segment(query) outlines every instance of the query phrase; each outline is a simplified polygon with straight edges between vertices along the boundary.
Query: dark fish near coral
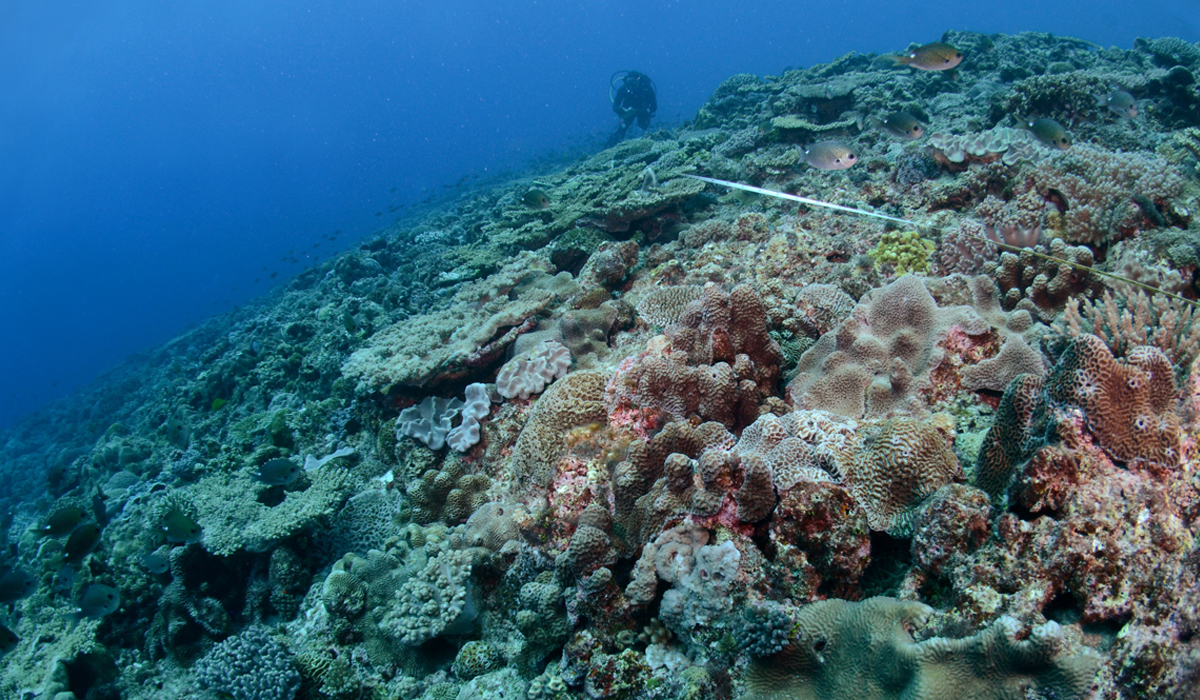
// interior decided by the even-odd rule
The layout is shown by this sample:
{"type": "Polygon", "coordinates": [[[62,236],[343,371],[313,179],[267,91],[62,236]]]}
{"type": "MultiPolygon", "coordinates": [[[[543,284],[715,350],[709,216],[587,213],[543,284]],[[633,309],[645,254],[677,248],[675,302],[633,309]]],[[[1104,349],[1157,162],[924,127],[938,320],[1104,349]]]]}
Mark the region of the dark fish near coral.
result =
{"type": "Polygon", "coordinates": [[[1097,107],[1106,108],[1122,118],[1132,119],[1138,115],[1138,108],[1134,98],[1129,92],[1122,90],[1115,90],[1107,95],[1096,96],[1097,107]]]}
{"type": "Polygon", "coordinates": [[[278,458],[269,460],[260,466],[258,473],[254,475],[255,480],[268,485],[287,485],[296,480],[302,472],[301,467],[292,460],[284,458],[278,458]]]}
{"type": "Polygon", "coordinates": [[[547,209],[551,206],[551,201],[547,193],[540,189],[531,189],[522,196],[522,201],[529,207],[537,209],[547,209]]]}
{"type": "Polygon", "coordinates": [[[77,505],[69,505],[58,509],[49,515],[44,525],[36,529],[37,534],[41,536],[50,536],[54,537],[66,535],[72,532],[81,524],[88,519],[88,513],[84,508],[77,505]]]}
{"type": "Polygon", "coordinates": [[[871,119],[872,125],[895,137],[907,140],[912,140],[922,137],[925,133],[923,124],[912,114],[902,111],[890,114],[883,120],[871,119]]]}
{"type": "Polygon", "coordinates": [[[1040,141],[1044,144],[1060,150],[1067,150],[1072,144],[1064,126],[1055,120],[1047,118],[1040,118],[1024,124],[1026,128],[1040,141]]]}
{"type": "Polygon", "coordinates": [[[36,580],[30,575],[21,569],[12,569],[0,576],[0,604],[8,604],[24,598],[32,594],[36,588],[36,580]]]}
{"type": "Polygon", "coordinates": [[[116,588],[102,584],[92,584],[84,588],[77,602],[75,615],[80,618],[98,619],[116,611],[120,604],[119,592],[116,588]]]}
{"type": "Polygon", "coordinates": [[[804,159],[807,164],[815,168],[825,170],[843,170],[851,167],[858,162],[856,154],[846,145],[839,141],[832,140],[814,143],[804,149],[804,159]]]}
{"type": "Polygon", "coordinates": [[[94,523],[85,523],[76,528],[71,534],[64,547],[62,561],[65,565],[75,566],[82,562],[87,555],[94,550],[100,539],[101,533],[100,527],[94,523]]]}
{"type": "Polygon", "coordinates": [[[887,57],[896,65],[906,65],[920,70],[935,71],[950,70],[959,65],[963,59],[963,55],[956,47],[940,42],[927,44],[907,53],[887,57]]]}
{"type": "Polygon", "coordinates": [[[15,649],[20,640],[18,636],[5,626],[0,625],[0,656],[7,654],[15,649]]]}
{"type": "Polygon", "coordinates": [[[169,543],[192,544],[200,541],[202,529],[198,523],[180,508],[172,506],[159,523],[159,528],[169,543]]]}

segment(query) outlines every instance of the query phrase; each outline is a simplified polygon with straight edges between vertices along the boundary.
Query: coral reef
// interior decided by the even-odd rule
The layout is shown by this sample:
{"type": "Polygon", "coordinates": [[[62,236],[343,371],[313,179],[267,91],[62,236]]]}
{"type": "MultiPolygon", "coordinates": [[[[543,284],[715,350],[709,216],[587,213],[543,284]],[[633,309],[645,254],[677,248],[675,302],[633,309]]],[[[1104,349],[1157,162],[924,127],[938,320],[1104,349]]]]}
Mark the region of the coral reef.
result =
{"type": "Polygon", "coordinates": [[[1200,255],[1197,229],[1195,46],[1165,37],[1107,50],[1067,37],[946,32],[968,61],[954,80],[856,53],[770,78],[739,74],[723,82],[693,120],[542,171],[466,192],[452,207],[424,209],[291,280],[270,296],[203,323],[0,434],[0,566],[34,584],[8,590],[3,625],[17,637],[0,670],[0,695],[40,699],[197,697],[592,698],[1184,698],[1200,676],[1197,438],[1200,380],[1192,371],[1200,348],[1191,302],[1200,255]],[[709,184],[687,174],[729,179],[918,222],[898,229],[874,220],[709,184]],[[828,138],[851,144],[861,161],[844,172],[807,167],[802,146],[828,138]],[[1069,124],[1074,145],[1053,151],[1015,123],[1036,114],[1069,124]],[[901,142],[868,124],[900,109],[916,116],[933,135],[901,142]],[[118,590],[120,605],[100,619],[78,618],[80,595],[98,584],[118,590]],[[1095,102],[1117,88],[1131,92],[1140,113],[1130,122],[1095,102]],[[1177,296],[1151,292],[1080,269],[1112,272],[1177,296]],[[550,206],[530,207],[521,197],[540,189],[550,206]]]}

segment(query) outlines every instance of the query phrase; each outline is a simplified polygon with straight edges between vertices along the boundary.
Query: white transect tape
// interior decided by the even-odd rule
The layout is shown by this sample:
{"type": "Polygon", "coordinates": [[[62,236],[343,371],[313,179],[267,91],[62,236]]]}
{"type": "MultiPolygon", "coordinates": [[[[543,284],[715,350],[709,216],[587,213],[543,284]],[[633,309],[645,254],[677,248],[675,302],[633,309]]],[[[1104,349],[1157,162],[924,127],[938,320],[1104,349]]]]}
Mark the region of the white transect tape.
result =
{"type": "Polygon", "coordinates": [[[912,221],[880,214],[868,211],[785,193],[734,182],[690,174],[684,176],[710,183],[759,194],[820,207],[866,216],[909,225],[916,227],[920,225],[912,221]]]}
{"type": "MultiPolygon", "coordinates": [[[[863,210],[735,182],[689,174],[683,176],[714,184],[772,197],[829,209],[871,217],[924,229],[931,228],[910,220],[898,218],[863,210]]],[[[995,245],[1004,250],[1024,252],[1045,260],[1067,265],[1076,269],[1127,283],[1152,293],[1157,293],[1187,304],[1195,308],[1200,307],[1200,303],[1129,278],[1035,251],[1031,249],[1017,247],[976,234],[963,232],[966,236],[995,245]]]]}

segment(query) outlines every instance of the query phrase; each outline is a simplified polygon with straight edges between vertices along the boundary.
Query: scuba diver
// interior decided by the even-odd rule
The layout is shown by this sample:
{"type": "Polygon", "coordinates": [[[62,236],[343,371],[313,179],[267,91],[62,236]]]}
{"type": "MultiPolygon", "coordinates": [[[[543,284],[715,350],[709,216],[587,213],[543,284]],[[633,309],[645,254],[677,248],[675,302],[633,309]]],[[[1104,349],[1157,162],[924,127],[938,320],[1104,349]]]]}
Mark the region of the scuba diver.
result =
{"type": "Polygon", "coordinates": [[[648,128],[650,120],[657,111],[656,85],[646,74],[635,71],[619,71],[610,76],[610,99],[613,105],[613,110],[623,121],[605,147],[610,147],[620,142],[635,119],[642,131],[648,128]],[[620,75],[622,82],[619,88],[614,83],[620,75]]]}

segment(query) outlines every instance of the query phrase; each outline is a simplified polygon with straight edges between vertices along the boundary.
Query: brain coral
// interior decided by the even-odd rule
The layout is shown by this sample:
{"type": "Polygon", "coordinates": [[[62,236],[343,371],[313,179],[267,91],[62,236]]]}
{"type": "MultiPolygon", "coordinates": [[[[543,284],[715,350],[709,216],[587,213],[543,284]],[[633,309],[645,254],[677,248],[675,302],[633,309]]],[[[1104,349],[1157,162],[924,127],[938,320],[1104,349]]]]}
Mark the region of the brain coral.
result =
{"type": "Polygon", "coordinates": [[[684,309],[690,302],[700,299],[703,287],[696,285],[686,285],[682,286],[658,287],[643,296],[636,306],[637,312],[647,323],[661,327],[665,327],[678,322],[684,309]]]}
{"type": "Polygon", "coordinates": [[[1045,401],[1043,380],[1037,376],[1025,374],[1015,377],[1006,388],[996,412],[992,427],[988,430],[978,455],[974,473],[974,483],[996,500],[1006,492],[1022,462],[1029,458],[1041,443],[1045,427],[1045,401]]]}
{"type": "Polygon", "coordinates": [[[1033,628],[1026,638],[1017,640],[1022,627],[1014,618],[1004,617],[979,634],[961,639],[932,638],[915,643],[910,630],[924,625],[933,609],[920,603],[879,597],[856,603],[832,598],[799,608],[791,643],[776,655],[754,661],[747,672],[748,700],[1022,700],[1029,689],[1043,693],[1039,696],[1070,700],[1084,697],[1095,676],[1100,657],[1090,650],[1074,655],[1065,655],[1062,629],[1053,621],[1033,628]]]}
{"type": "Polygon", "coordinates": [[[513,472],[521,482],[548,486],[555,474],[555,465],[565,450],[564,435],[570,428],[607,421],[603,400],[608,377],[600,372],[574,372],[552,384],[529,413],[526,423],[514,445],[511,461],[513,472]]]}
{"type": "Polygon", "coordinates": [[[1115,459],[1127,462],[1141,462],[1167,467],[1177,466],[1180,461],[1180,420],[1175,410],[1177,394],[1171,362],[1160,349],[1145,346],[1131,349],[1123,362],[1116,359],[1100,338],[1086,334],[1075,337],[1046,381],[1046,392],[1050,399],[1061,404],[1072,404],[1084,409],[1089,426],[1101,447],[1115,459]]]}
{"type": "Polygon", "coordinates": [[[864,441],[864,448],[846,477],[853,495],[866,512],[871,528],[899,535],[909,533],[919,505],[943,485],[962,478],[961,468],[945,437],[931,424],[907,418],[896,418],[883,422],[876,432],[864,441]]]}

